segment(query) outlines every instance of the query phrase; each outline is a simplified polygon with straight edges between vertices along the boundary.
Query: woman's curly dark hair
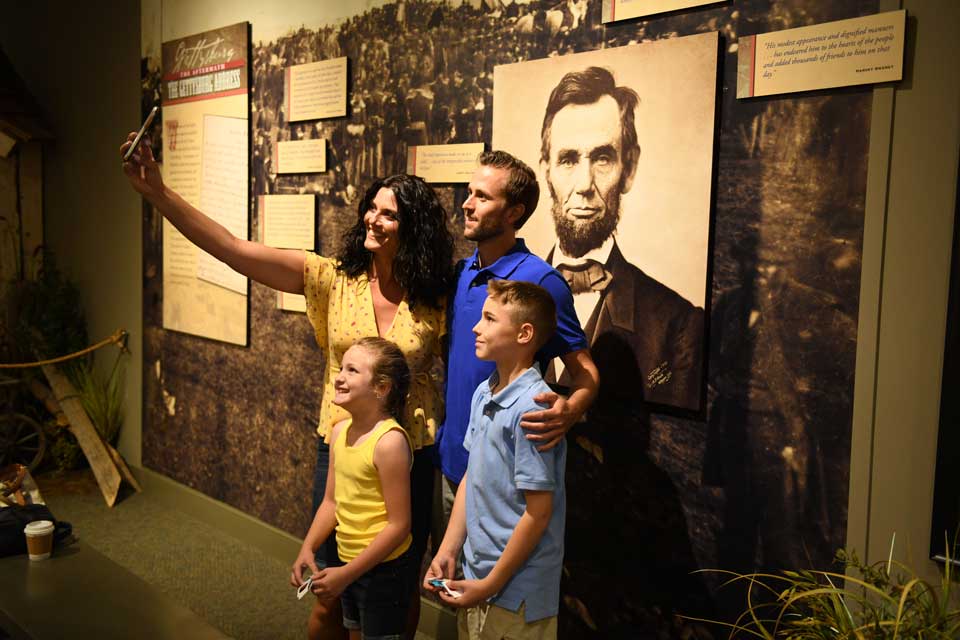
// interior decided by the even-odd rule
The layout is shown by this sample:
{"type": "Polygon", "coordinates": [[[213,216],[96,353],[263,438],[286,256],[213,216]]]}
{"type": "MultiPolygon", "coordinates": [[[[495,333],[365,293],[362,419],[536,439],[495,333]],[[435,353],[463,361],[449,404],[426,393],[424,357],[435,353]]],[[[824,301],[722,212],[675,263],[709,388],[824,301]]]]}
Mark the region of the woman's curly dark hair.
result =
{"type": "Polygon", "coordinates": [[[438,309],[452,282],[453,276],[453,239],[447,227],[447,215],[434,190],[421,178],[404,173],[373,181],[359,204],[357,222],[347,233],[338,257],[340,270],[355,278],[369,270],[373,254],[363,246],[367,231],[363,216],[371,208],[373,200],[381,188],[388,188],[394,193],[398,207],[398,252],[393,263],[393,276],[406,293],[410,308],[420,304],[438,309]]]}

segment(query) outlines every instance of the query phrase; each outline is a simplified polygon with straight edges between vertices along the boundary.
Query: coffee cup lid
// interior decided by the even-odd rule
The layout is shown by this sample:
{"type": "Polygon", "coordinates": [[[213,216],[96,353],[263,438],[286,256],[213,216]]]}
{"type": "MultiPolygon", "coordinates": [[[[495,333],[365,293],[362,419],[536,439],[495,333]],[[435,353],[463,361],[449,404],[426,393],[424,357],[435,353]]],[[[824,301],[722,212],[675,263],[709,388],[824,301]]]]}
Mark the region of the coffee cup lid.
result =
{"type": "Polygon", "coordinates": [[[29,523],[25,526],[24,533],[33,536],[39,536],[48,534],[53,532],[54,526],[52,522],[48,520],[40,520],[29,523]]]}

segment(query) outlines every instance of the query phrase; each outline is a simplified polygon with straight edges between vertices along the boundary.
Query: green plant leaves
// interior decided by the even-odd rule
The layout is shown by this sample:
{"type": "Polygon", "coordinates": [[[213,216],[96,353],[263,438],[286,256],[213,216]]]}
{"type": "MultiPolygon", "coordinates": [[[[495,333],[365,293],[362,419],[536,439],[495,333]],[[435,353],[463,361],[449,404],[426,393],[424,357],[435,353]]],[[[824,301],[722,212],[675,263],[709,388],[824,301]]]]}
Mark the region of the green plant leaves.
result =
{"type": "Polygon", "coordinates": [[[847,573],[800,569],[785,570],[778,573],[740,573],[723,570],[702,570],[726,577],[721,589],[746,582],[746,601],[744,609],[734,622],[688,618],[700,622],[712,623],[729,630],[729,638],[751,637],[769,640],[952,640],[960,635],[960,608],[950,592],[953,579],[949,558],[940,585],[933,585],[918,577],[914,571],[890,557],[871,566],[861,562],[854,551],[839,550],[835,558],[847,573]],[[768,599],[757,603],[756,593],[760,593],[768,599]]]}

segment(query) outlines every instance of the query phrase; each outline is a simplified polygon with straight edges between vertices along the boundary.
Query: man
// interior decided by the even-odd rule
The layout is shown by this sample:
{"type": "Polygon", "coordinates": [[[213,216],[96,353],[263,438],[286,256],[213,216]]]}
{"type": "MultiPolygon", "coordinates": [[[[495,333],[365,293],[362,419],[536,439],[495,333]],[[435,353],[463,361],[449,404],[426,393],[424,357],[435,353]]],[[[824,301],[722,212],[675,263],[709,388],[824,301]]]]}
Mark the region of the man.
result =
{"type": "MultiPolygon", "coordinates": [[[[605,346],[615,351],[605,355],[619,364],[625,346],[636,357],[629,370],[640,377],[642,385],[621,375],[603,375],[605,386],[622,382],[628,395],[641,394],[644,401],[692,410],[699,410],[702,382],[703,312],[668,287],[650,277],[625,259],[614,238],[621,215],[621,197],[632,188],[640,153],[633,113],[640,99],[631,88],[616,85],[613,75],[607,69],[592,67],[565,75],[549,96],[542,127],[541,163],[552,199],[552,211],[558,242],[547,260],[566,276],[574,293],[576,308],[598,363],[605,346]]],[[[599,368],[603,373],[626,373],[620,364],[616,369],[599,368]]]]}
{"type": "Polygon", "coordinates": [[[480,319],[482,306],[487,297],[487,282],[492,279],[522,280],[538,284],[549,291],[557,307],[557,331],[537,353],[537,361],[543,372],[554,357],[560,357],[569,376],[571,392],[565,399],[552,393],[537,396],[536,401],[547,406],[545,410],[526,414],[520,426],[529,429],[527,437],[544,449],[555,446],[591,404],[597,392],[599,379],[573,306],[571,291],[561,276],[544,261],[530,252],[516,234],[536,208],[540,192],[535,173],[524,163],[501,150],[480,154],[478,167],[468,186],[468,197],[463,206],[466,238],[477,243],[476,252],[458,264],[456,288],[448,309],[448,360],[445,397],[445,418],[436,438],[441,477],[435,485],[434,542],[439,545],[460,482],[466,470],[468,455],[462,444],[469,419],[471,398],[478,385],[488,379],[494,368],[492,363],[479,360],[475,354],[475,337],[472,330],[480,319]]]}
{"type": "MultiPolygon", "coordinates": [[[[541,167],[547,179],[558,242],[547,258],[570,283],[578,316],[582,319],[602,382],[588,421],[576,429],[568,453],[568,523],[562,592],[567,614],[560,617],[562,637],[655,637],[671,627],[673,612],[690,603],[699,612],[707,598],[702,584],[689,573],[696,568],[682,506],[672,480],[649,455],[651,430],[648,402],[694,410],[700,407],[704,312],[627,261],[616,244],[621,198],[633,186],[640,150],[633,114],[639,98],[629,87],[618,87],[609,70],[592,67],[565,75],[549,96],[542,127],[541,167]],[[605,561],[597,562],[596,549],[602,549],[605,561]]],[[[568,380],[568,372],[558,370],[561,385],[568,380]]]]}

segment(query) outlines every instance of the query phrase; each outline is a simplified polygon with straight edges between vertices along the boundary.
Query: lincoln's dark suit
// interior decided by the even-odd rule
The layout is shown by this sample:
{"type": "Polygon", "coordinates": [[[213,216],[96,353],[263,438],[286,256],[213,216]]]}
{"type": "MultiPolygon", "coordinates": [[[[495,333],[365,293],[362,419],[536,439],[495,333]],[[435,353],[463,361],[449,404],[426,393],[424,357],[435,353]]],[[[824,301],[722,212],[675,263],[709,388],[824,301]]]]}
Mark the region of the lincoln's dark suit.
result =
{"type": "MultiPolygon", "coordinates": [[[[672,625],[672,615],[680,603],[694,603],[693,609],[702,612],[708,598],[700,580],[689,573],[698,567],[693,557],[683,510],[671,478],[648,456],[650,432],[649,402],[691,409],[699,408],[703,341],[703,311],[628,262],[615,244],[605,266],[611,277],[591,318],[581,318],[600,377],[599,394],[583,422],[571,430],[567,464],[567,531],[560,638],[617,638],[656,637],[672,625]]],[[[567,383],[565,372],[558,382],[567,383]]]]}
{"type": "MultiPolygon", "coordinates": [[[[591,318],[580,318],[591,346],[592,356],[600,371],[603,393],[611,398],[637,400],[693,410],[699,409],[702,382],[703,324],[703,309],[694,306],[674,291],[650,277],[626,260],[615,243],[606,266],[612,277],[610,284],[601,295],[600,303],[591,318]],[[635,363],[626,362],[624,348],[634,355],[635,363]]],[[[567,382],[561,377],[560,384],[567,382]]]]}

